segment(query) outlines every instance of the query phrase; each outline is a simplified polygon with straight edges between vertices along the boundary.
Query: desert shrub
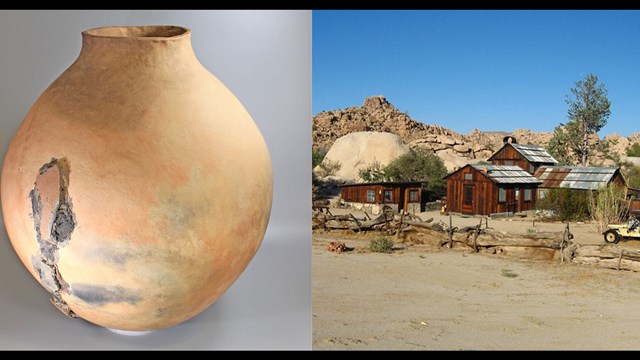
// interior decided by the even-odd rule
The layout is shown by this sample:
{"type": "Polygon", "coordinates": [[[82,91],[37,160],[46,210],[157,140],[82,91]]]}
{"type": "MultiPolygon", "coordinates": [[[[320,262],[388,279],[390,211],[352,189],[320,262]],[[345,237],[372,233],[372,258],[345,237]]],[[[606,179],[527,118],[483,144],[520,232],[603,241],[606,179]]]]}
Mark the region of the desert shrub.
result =
{"type": "Polygon", "coordinates": [[[373,252],[389,253],[391,252],[394,245],[393,241],[385,237],[376,237],[378,238],[371,239],[369,246],[370,250],[373,252]]]}
{"type": "Polygon", "coordinates": [[[622,169],[624,177],[628,186],[632,188],[640,188],[640,166],[632,165],[634,164],[627,163],[622,169]]]}
{"type": "Polygon", "coordinates": [[[640,143],[634,143],[634,144],[628,147],[627,150],[627,156],[634,157],[640,157],[640,143]]]}
{"type": "Polygon", "coordinates": [[[374,161],[366,167],[359,170],[359,177],[363,180],[369,182],[385,181],[384,168],[381,163],[377,161],[374,161]]]}
{"type": "Polygon", "coordinates": [[[312,168],[314,168],[322,163],[323,160],[327,152],[326,150],[322,149],[318,150],[313,150],[312,153],[312,168]]]}
{"type": "Polygon", "coordinates": [[[604,231],[607,227],[607,224],[616,223],[620,223],[626,220],[628,216],[628,211],[630,203],[626,196],[626,190],[622,187],[614,184],[610,184],[607,186],[601,188],[589,195],[589,208],[592,218],[598,226],[600,231],[604,231]]]}
{"type": "Polygon", "coordinates": [[[321,178],[328,176],[334,175],[340,170],[341,166],[340,162],[338,161],[333,161],[325,158],[318,166],[318,168],[316,171],[317,176],[321,178]]]}
{"type": "Polygon", "coordinates": [[[509,269],[503,268],[501,271],[502,276],[504,276],[510,278],[514,278],[518,276],[519,275],[513,272],[509,269]]]}
{"type": "Polygon", "coordinates": [[[565,221],[582,221],[589,218],[589,194],[585,191],[573,190],[566,188],[558,188],[549,190],[544,198],[539,199],[536,206],[538,210],[548,211],[550,220],[565,221]]]}

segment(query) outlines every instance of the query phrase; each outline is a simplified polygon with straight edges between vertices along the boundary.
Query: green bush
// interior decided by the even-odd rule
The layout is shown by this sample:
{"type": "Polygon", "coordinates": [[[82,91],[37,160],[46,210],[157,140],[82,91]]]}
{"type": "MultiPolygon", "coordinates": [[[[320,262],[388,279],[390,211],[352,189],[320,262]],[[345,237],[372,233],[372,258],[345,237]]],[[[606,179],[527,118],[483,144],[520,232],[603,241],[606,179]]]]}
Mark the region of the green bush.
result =
{"type": "Polygon", "coordinates": [[[446,180],[443,178],[447,175],[447,171],[441,158],[434,154],[424,149],[416,149],[395,159],[391,162],[383,169],[384,175],[388,181],[422,181],[426,182],[425,189],[428,195],[424,200],[428,201],[432,201],[440,198],[446,194],[446,180]]]}
{"type": "Polygon", "coordinates": [[[624,177],[628,186],[632,188],[640,188],[640,166],[636,166],[632,164],[626,164],[622,169],[624,177]]]}
{"type": "Polygon", "coordinates": [[[384,168],[380,162],[375,161],[366,167],[359,170],[359,177],[363,180],[367,182],[376,182],[385,180],[384,168]]]}
{"type": "Polygon", "coordinates": [[[634,144],[627,148],[627,156],[634,157],[640,157],[640,143],[634,143],[634,144]]]}
{"type": "Polygon", "coordinates": [[[384,237],[377,237],[379,238],[375,238],[370,241],[369,247],[372,252],[389,253],[391,252],[394,245],[394,242],[384,237]]]}
{"type": "Polygon", "coordinates": [[[339,171],[341,167],[341,163],[338,161],[332,161],[328,159],[323,159],[323,161],[318,165],[318,169],[316,171],[317,176],[321,178],[334,175],[339,171]]]}
{"type": "Polygon", "coordinates": [[[318,150],[313,150],[312,153],[312,168],[314,168],[322,162],[327,152],[326,150],[322,149],[318,150]]]}
{"type": "Polygon", "coordinates": [[[538,210],[549,210],[553,212],[552,220],[563,221],[583,221],[589,218],[589,195],[587,191],[572,190],[567,188],[558,188],[554,189],[550,189],[544,198],[539,199],[536,206],[538,210]]]}

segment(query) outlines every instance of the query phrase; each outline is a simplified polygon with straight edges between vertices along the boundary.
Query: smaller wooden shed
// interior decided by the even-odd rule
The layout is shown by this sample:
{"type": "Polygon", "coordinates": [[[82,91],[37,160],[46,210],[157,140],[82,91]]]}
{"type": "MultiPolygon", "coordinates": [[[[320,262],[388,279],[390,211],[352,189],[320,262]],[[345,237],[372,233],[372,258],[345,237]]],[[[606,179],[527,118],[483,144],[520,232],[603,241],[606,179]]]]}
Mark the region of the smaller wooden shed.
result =
{"type": "Polygon", "coordinates": [[[539,198],[544,198],[549,189],[558,188],[568,188],[574,190],[594,191],[611,183],[626,187],[626,183],[622,175],[619,167],[602,167],[580,166],[542,166],[535,172],[535,177],[542,181],[538,189],[538,194],[539,198]]]}
{"type": "Polygon", "coordinates": [[[380,213],[383,206],[388,205],[397,211],[404,210],[407,212],[421,212],[421,192],[422,182],[369,182],[344,185],[340,185],[342,203],[347,206],[351,206],[359,210],[364,210],[376,214],[380,213]]]}
{"type": "Polygon", "coordinates": [[[499,165],[469,164],[447,176],[447,211],[465,214],[492,215],[502,214],[507,215],[513,213],[533,210],[536,198],[536,188],[541,181],[537,179],[517,165],[499,165]]]}

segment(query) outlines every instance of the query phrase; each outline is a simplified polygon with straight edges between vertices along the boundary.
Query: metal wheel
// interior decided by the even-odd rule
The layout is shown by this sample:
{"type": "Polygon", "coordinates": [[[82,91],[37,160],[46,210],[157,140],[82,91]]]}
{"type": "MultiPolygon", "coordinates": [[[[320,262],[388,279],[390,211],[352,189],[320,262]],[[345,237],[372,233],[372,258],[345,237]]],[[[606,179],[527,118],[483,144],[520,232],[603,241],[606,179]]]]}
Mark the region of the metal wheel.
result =
{"type": "Polygon", "coordinates": [[[621,237],[620,235],[616,230],[610,229],[611,230],[607,230],[604,234],[604,238],[605,242],[612,244],[616,244],[620,241],[621,237]]]}

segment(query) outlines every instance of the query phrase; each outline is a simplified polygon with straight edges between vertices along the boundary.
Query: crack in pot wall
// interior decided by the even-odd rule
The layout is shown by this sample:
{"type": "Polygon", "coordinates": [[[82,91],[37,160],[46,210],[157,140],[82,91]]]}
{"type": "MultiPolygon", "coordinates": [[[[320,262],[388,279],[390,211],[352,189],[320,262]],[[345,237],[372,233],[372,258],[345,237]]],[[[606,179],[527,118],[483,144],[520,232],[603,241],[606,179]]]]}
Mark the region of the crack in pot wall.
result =
{"type": "Polygon", "coordinates": [[[62,291],[68,293],[69,286],[64,280],[57,266],[59,248],[63,247],[68,243],[77,224],[73,213],[71,200],[68,193],[68,189],[70,168],[65,158],[58,159],[54,158],[49,162],[43,165],[40,169],[32,190],[29,195],[31,200],[32,214],[37,240],[40,247],[40,253],[31,257],[32,264],[42,284],[52,295],[50,302],[69,317],[77,317],[60,296],[62,291]]]}

